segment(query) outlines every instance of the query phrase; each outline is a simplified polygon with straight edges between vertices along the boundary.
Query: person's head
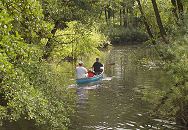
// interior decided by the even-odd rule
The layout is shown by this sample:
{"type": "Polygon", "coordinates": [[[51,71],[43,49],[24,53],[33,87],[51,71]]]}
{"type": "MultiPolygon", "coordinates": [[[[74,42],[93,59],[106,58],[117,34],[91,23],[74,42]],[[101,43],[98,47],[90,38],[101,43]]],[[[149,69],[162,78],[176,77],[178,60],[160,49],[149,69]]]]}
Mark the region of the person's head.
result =
{"type": "Polygon", "coordinates": [[[83,66],[83,62],[81,61],[79,61],[78,64],[79,66],[83,66]]]}
{"type": "Polygon", "coordinates": [[[99,62],[99,58],[96,58],[96,62],[99,62]]]}
{"type": "Polygon", "coordinates": [[[88,69],[88,72],[92,72],[92,69],[88,69]]]}

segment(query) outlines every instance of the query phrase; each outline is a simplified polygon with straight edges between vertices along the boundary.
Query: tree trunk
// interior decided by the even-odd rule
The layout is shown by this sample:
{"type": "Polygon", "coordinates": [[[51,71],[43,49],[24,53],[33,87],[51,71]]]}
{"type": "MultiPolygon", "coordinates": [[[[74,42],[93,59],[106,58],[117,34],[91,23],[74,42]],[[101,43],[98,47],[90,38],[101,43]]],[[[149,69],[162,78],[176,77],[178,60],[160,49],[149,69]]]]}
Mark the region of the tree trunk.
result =
{"type": "Polygon", "coordinates": [[[138,4],[139,9],[142,17],[143,17],[143,21],[146,28],[148,34],[150,38],[151,39],[153,44],[157,44],[156,43],[154,39],[154,37],[152,33],[149,25],[144,14],[141,3],[140,4],[140,0],[136,0],[138,4]]]}
{"type": "Polygon", "coordinates": [[[126,26],[126,22],[125,15],[125,6],[122,11],[123,15],[123,22],[124,28],[126,26]]]}
{"type": "Polygon", "coordinates": [[[62,24],[61,22],[57,21],[56,20],[55,25],[51,32],[52,36],[52,37],[48,39],[47,43],[44,48],[44,53],[42,57],[42,59],[48,60],[49,56],[50,58],[51,52],[52,52],[54,47],[53,43],[53,39],[58,28],[64,29],[66,26],[66,24],[64,23],[62,24]]]}
{"type": "MultiPolygon", "coordinates": [[[[0,95],[0,106],[7,106],[8,101],[5,97],[5,91],[4,93],[3,88],[1,88],[0,95]]],[[[0,86],[3,81],[4,76],[2,75],[4,74],[0,73],[0,86]]]]}
{"type": "Polygon", "coordinates": [[[130,13],[129,20],[130,18],[129,23],[129,27],[132,28],[133,28],[133,19],[134,15],[132,6],[129,10],[130,13]]]}
{"type": "Polygon", "coordinates": [[[101,18],[103,11],[104,10],[101,10],[99,15],[99,19],[101,19],[101,18]]]}
{"type": "Polygon", "coordinates": [[[120,22],[120,26],[122,26],[122,10],[120,8],[120,12],[119,16],[120,14],[120,20],[119,18],[120,22]]]}
{"type": "Polygon", "coordinates": [[[171,2],[174,7],[172,11],[175,16],[177,20],[177,21],[182,20],[183,20],[183,12],[184,8],[183,10],[183,5],[181,0],[171,0],[171,2]]]}
{"type": "Polygon", "coordinates": [[[113,24],[115,23],[115,15],[114,11],[115,13],[114,9],[112,12],[113,24]]]}
{"type": "Polygon", "coordinates": [[[172,12],[176,18],[178,22],[179,17],[178,19],[177,7],[176,0],[171,0],[171,2],[173,6],[172,12]]]}
{"type": "Polygon", "coordinates": [[[51,32],[52,36],[52,37],[48,39],[47,44],[45,46],[44,50],[45,50],[43,55],[42,58],[46,60],[48,59],[52,51],[52,45],[53,47],[52,42],[53,38],[58,28],[59,22],[60,21],[56,21],[55,25],[51,32]]]}
{"type": "Polygon", "coordinates": [[[127,7],[126,12],[126,20],[127,18],[126,22],[127,20],[126,27],[129,27],[129,9],[127,7]]]}
{"type": "Polygon", "coordinates": [[[108,15],[108,19],[112,18],[111,17],[111,12],[110,8],[107,9],[108,15]]]}
{"type": "Polygon", "coordinates": [[[152,2],[153,7],[155,14],[157,23],[160,31],[161,37],[162,37],[164,42],[167,43],[169,42],[167,41],[165,35],[166,37],[166,33],[162,23],[161,19],[157,5],[156,0],[151,0],[152,2]]]}
{"type": "Polygon", "coordinates": [[[124,24],[123,22],[124,27],[127,27],[128,25],[128,20],[127,11],[125,7],[123,9],[123,20],[124,24]]]}
{"type": "Polygon", "coordinates": [[[111,15],[112,12],[110,8],[108,7],[107,11],[108,13],[107,12],[108,16],[107,14],[108,18],[108,22],[111,23],[111,17],[112,13],[111,15]]]}
{"type": "Polygon", "coordinates": [[[179,16],[180,20],[183,20],[183,5],[181,0],[177,0],[177,4],[179,16]]]}
{"type": "Polygon", "coordinates": [[[106,6],[104,10],[105,14],[106,24],[108,24],[108,20],[107,11],[106,6]]]}

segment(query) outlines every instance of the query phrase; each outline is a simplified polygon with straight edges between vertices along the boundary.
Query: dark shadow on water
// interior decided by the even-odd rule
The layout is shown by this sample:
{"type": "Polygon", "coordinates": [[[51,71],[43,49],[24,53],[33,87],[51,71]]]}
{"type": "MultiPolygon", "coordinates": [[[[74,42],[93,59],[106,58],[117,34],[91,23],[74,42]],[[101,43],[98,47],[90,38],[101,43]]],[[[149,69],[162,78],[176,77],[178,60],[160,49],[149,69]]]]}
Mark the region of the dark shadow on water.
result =
{"type": "Polygon", "coordinates": [[[31,120],[26,120],[22,119],[20,120],[19,120],[15,122],[13,121],[14,122],[4,121],[2,128],[1,126],[0,129],[1,130],[49,130],[46,128],[48,128],[47,126],[43,126],[39,125],[41,126],[36,125],[35,121],[31,120]]]}

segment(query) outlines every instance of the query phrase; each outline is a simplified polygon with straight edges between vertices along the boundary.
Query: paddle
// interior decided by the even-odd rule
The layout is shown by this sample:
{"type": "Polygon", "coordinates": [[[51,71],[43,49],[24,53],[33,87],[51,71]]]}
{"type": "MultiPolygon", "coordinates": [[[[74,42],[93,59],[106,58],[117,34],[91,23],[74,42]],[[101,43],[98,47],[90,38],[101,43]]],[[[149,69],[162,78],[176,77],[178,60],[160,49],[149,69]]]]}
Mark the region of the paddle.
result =
{"type": "Polygon", "coordinates": [[[115,63],[109,63],[106,65],[115,65],[115,63]]]}

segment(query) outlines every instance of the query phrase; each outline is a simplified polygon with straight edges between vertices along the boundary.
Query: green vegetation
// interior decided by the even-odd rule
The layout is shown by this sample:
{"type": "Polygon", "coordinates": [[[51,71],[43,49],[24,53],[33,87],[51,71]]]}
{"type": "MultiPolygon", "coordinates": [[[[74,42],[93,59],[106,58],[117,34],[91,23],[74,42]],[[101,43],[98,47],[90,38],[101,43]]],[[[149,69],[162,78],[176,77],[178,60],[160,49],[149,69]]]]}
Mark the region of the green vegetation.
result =
{"type": "Polygon", "coordinates": [[[86,6],[93,6],[89,3],[83,1],[84,7],[79,2],[67,1],[53,1],[47,0],[48,1],[17,0],[19,1],[11,0],[2,0],[0,3],[0,69],[0,122],[5,121],[16,121],[20,119],[32,120],[37,124],[42,124],[50,126],[53,129],[58,128],[67,129],[70,121],[69,116],[74,112],[75,98],[74,92],[73,92],[66,87],[74,81],[69,80],[72,76],[72,68],[68,67],[70,63],[58,64],[67,57],[72,57],[76,59],[81,56],[87,56],[94,53],[99,53],[98,47],[102,46],[106,39],[106,38],[99,30],[95,23],[89,22],[85,22],[93,17],[86,6]]]}
{"type": "MultiPolygon", "coordinates": [[[[34,120],[40,124],[44,124],[48,123],[53,128],[60,127],[66,128],[69,114],[73,112],[73,108],[74,100],[73,95],[65,87],[66,84],[62,84],[62,78],[58,77],[65,77],[62,72],[57,72],[57,69],[53,70],[54,68],[53,66],[45,61],[40,61],[40,58],[43,52],[42,47],[41,37],[37,36],[38,27],[40,27],[40,21],[37,22],[36,20],[41,20],[41,18],[35,17],[31,14],[31,10],[24,15],[31,15],[32,17],[27,16],[35,21],[23,21],[28,24],[32,23],[32,26],[24,26],[29,27],[28,30],[21,24],[23,16],[14,16],[14,13],[17,13],[17,10],[12,10],[12,14],[8,14],[11,13],[5,8],[4,3],[1,3],[0,26],[1,31],[0,46],[1,51],[0,55],[0,71],[1,75],[0,84],[1,84],[0,91],[1,100],[0,105],[1,120],[17,120],[22,117],[29,120],[34,120]]],[[[34,10],[40,5],[36,1],[34,10]]],[[[12,3],[13,6],[17,6],[15,5],[20,3],[12,3]]],[[[38,10],[40,15],[41,10],[38,10]]],[[[42,21],[41,22],[46,23],[42,21]]]]}
{"type": "Polygon", "coordinates": [[[88,57],[93,54],[98,54],[100,53],[98,49],[96,48],[101,47],[103,47],[103,43],[107,40],[105,36],[105,35],[100,33],[98,27],[94,25],[90,27],[87,26],[89,25],[84,25],[81,23],[74,21],[67,23],[67,28],[63,30],[57,30],[55,37],[57,37],[56,42],[58,43],[62,43],[64,44],[59,44],[55,47],[54,48],[53,52],[52,52],[55,59],[61,59],[61,57],[71,57],[74,59],[82,59],[82,57],[88,57]]]}
{"type": "Polygon", "coordinates": [[[114,27],[111,28],[113,29],[108,30],[110,39],[111,42],[115,44],[119,43],[122,44],[126,44],[127,42],[129,43],[133,43],[135,42],[140,43],[144,41],[147,41],[148,39],[148,38],[147,34],[142,31],[140,31],[137,29],[132,29],[126,28],[119,26],[119,27],[112,28],[114,27]]]}
{"type": "Polygon", "coordinates": [[[188,126],[188,113],[187,109],[188,105],[188,99],[187,95],[188,91],[188,35],[188,4],[187,0],[173,0],[169,1],[159,0],[115,0],[111,1],[103,0],[98,1],[80,0],[34,0],[2,0],[0,3],[0,79],[0,121],[8,120],[9,121],[15,121],[21,118],[29,120],[33,120],[38,124],[48,124],[53,128],[60,128],[67,129],[69,122],[69,117],[74,111],[75,96],[66,86],[74,81],[67,80],[73,76],[69,73],[71,68],[66,68],[69,63],[61,62],[67,59],[72,60],[82,59],[83,57],[87,58],[91,55],[95,54],[100,55],[99,48],[104,47],[108,40],[114,43],[122,43],[131,41],[138,42],[142,42],[148,40],[149,45],[153,45],[163,64],[163,68],[173,80],[173,85],[167,86],[165,90],[158,89],[151,95],[145,89],[144,94],[147,100],[148,95],[153,98],[148,101],[155,103],[155,112],[159,115],[166,116],[170,119],[176,119],[181,125],[188,126]]]}
{"type": "Polygon", "coordinates": [[[156,55],[160,56],[161,62],[161,66],[167,73],[171,80],[172,84],[162,89],[160,85],[158,88],[145,88],[143,91],[144,97],[142,98],[155,105],[151,113],[155,116],[163,117],[163,118],[175,121],[177,122],[177,124],[185,128],[188,128],[188,110],[187,112],[188,104],[187,96],[188,90],[188,50],[187,52],[188,46],[188,31],[187,33],[188,27],[188,7],[187,1],[181,0],[173,0],[170,2],[159,0],[153,0],[146,2],[142,2],[142,4],[140,0],[137,0],[137,3],[140,3],[140,8],[142,5],[142,16],[145,17],[145,24],[148,33],[156,51],[156,55]],[[151,9],[148,8],[151,7],[151,9]]]}
{"type": "Polygon", "coordinates": [[[148,40],[148,36],[145,31],[145,30],[142,25],[142,20],[140,15],[139,17],[139,11],[136,5],[134,0],[115,0],[111,1],[101,0],[100,5],[101,3],[100,14],[100,21],[102,20],[100,27],[104,34],[109,37],[109,39],[112,43],[113,44],[121,43],[122,44],[138,42],[140,43],[145,41],[148,40]]]}

